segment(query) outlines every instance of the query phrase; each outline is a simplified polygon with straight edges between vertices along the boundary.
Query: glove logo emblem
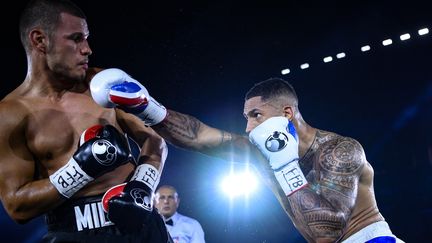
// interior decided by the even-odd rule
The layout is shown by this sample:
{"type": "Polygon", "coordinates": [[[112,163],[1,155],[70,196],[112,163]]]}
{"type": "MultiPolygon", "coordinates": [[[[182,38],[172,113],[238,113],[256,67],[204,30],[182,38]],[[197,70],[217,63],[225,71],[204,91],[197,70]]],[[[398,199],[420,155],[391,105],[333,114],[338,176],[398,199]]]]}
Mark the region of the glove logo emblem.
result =
{"type": "Polygon", "coordinates": [[[265,143],[265,146],[268,151],[273,152],[277,152],[281,150],[287,146],[289,140],[286,134],[283,133],[278,131],[274,131],[274,133],[268,137],[265,143]]]}
{"type": "Polygon", "coordinates": [[[100,140],[95,141],[92,146],[92,153],[95,159],[101,164],[105,166],[109,166],[113,164],[116,161],[117,157],[117,148],[111,144],[108,140],[102,139],[98,139],[100,140]]]}
{"type": "Polygon", "coordinates": [[[130,194],[134,200],[135,204],[149,211],[152,211],[152,201],[147,192],[139,188],[135,188],[130,191],[130,194]]]}

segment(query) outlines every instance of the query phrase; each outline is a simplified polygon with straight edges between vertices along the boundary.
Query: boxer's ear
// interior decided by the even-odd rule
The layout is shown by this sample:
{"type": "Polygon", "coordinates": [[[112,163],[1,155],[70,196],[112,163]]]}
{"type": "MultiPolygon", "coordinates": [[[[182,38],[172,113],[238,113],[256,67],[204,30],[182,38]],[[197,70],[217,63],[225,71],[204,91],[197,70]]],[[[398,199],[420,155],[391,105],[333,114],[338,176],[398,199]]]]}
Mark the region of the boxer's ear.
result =
{"type": "Polygon", "coordinates": [[[292,106],[289,106],[287,105],[283,107],[283,111],[284,115],[288,120],[292,121],[292,120],[294,116],[294,111],[292,106]]]}
{"type": "Polygon", "coordinates": [[[48,39],[44,32],[40,29],[33,29],[29,34],[30,43],[33,48],[43,53],[46,53],[48,39]]]}

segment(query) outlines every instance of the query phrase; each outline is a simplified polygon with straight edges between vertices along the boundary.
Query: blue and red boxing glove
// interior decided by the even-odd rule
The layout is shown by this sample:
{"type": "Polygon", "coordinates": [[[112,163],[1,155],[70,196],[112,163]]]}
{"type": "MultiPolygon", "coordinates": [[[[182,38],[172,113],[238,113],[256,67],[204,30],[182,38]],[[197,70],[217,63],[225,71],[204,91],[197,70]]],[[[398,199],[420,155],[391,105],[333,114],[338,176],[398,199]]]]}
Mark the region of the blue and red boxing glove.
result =
{"type": "Polygon", "coordinates": [[[121,69],[114,68],[110,68],[99,72],[94,76],[90,82],[90,88],[91,94],[95,102],[103,107],[110,108],[117,107],[127,112],[134,114],[142,120],[146,125],[151,126],[159,123],[164,120],[167,114],[166,108],[150,96],[146,88],[139,82],[131,77],[121,69]]]}

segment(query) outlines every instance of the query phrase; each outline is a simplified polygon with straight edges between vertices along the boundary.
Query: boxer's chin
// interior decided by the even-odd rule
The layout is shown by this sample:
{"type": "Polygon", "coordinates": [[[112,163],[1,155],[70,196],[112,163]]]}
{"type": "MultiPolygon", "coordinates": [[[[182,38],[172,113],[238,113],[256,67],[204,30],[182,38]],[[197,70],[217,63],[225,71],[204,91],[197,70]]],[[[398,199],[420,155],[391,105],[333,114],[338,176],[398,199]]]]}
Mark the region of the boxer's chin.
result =
{"type": "Polygon", "coordinates": [[[102,68],[96,67],[90,67],[86,70],[85,75],[85,80],[86,82],[90,82],[91,79],[99,72],[103,70],[102,68]]]}

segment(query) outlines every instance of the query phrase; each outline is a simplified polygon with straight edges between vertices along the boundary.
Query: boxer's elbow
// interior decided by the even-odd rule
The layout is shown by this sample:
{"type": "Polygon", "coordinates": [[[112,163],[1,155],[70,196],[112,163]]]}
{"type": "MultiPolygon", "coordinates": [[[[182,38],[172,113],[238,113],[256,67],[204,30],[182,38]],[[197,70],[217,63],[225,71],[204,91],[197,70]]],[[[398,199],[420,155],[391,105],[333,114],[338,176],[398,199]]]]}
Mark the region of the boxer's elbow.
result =
{"type": "Polygon", "coordinates": [[[28,222],[37,216],[37,215],[34,214],[35,205],[30,206],[26,203],[22,202],[15,197],[14,197],[8,196],[10,197],[3,197],[2,199],[2,203],[5,210],[12,220],[19,224],[24,224],[28,222]]]}
{"type": "Polygon", "coordinates": [[[337,238],[319,238],[318,240],[317,238],[315,242],[318,243],[331,243],[336,242],[337,238]]]}
{"type": "Polygon", "coordinates": [[[19,224],[24,224],[28,222],[35,217],[28,212],[30,211],[22,210],[20,206],[14,205],[9,205],[11,204],[6,206],[5,204],[5,209],[8,214],[13,221],[19,224]]]}
{"type": "Polygon", "coordinates": [[[342,235],[346,225],[347,225],[348,219],[347,214],[340,212],[325,211],[316,217],[316,221],[312,224],[310,224],[310,228],[313,233],[315,241],[321,243],[334,242],[338,240],[342,235]]]}
{"type": "Polygon", "coordinates": [[[32,219],[34,218],[32,217],[33,218],[26,217],[22,217],[22,215],[17,215],[16,217],[12,217],[13,221],[17,223],[18,224],[25,224],[31,220],[32,219]]]}

